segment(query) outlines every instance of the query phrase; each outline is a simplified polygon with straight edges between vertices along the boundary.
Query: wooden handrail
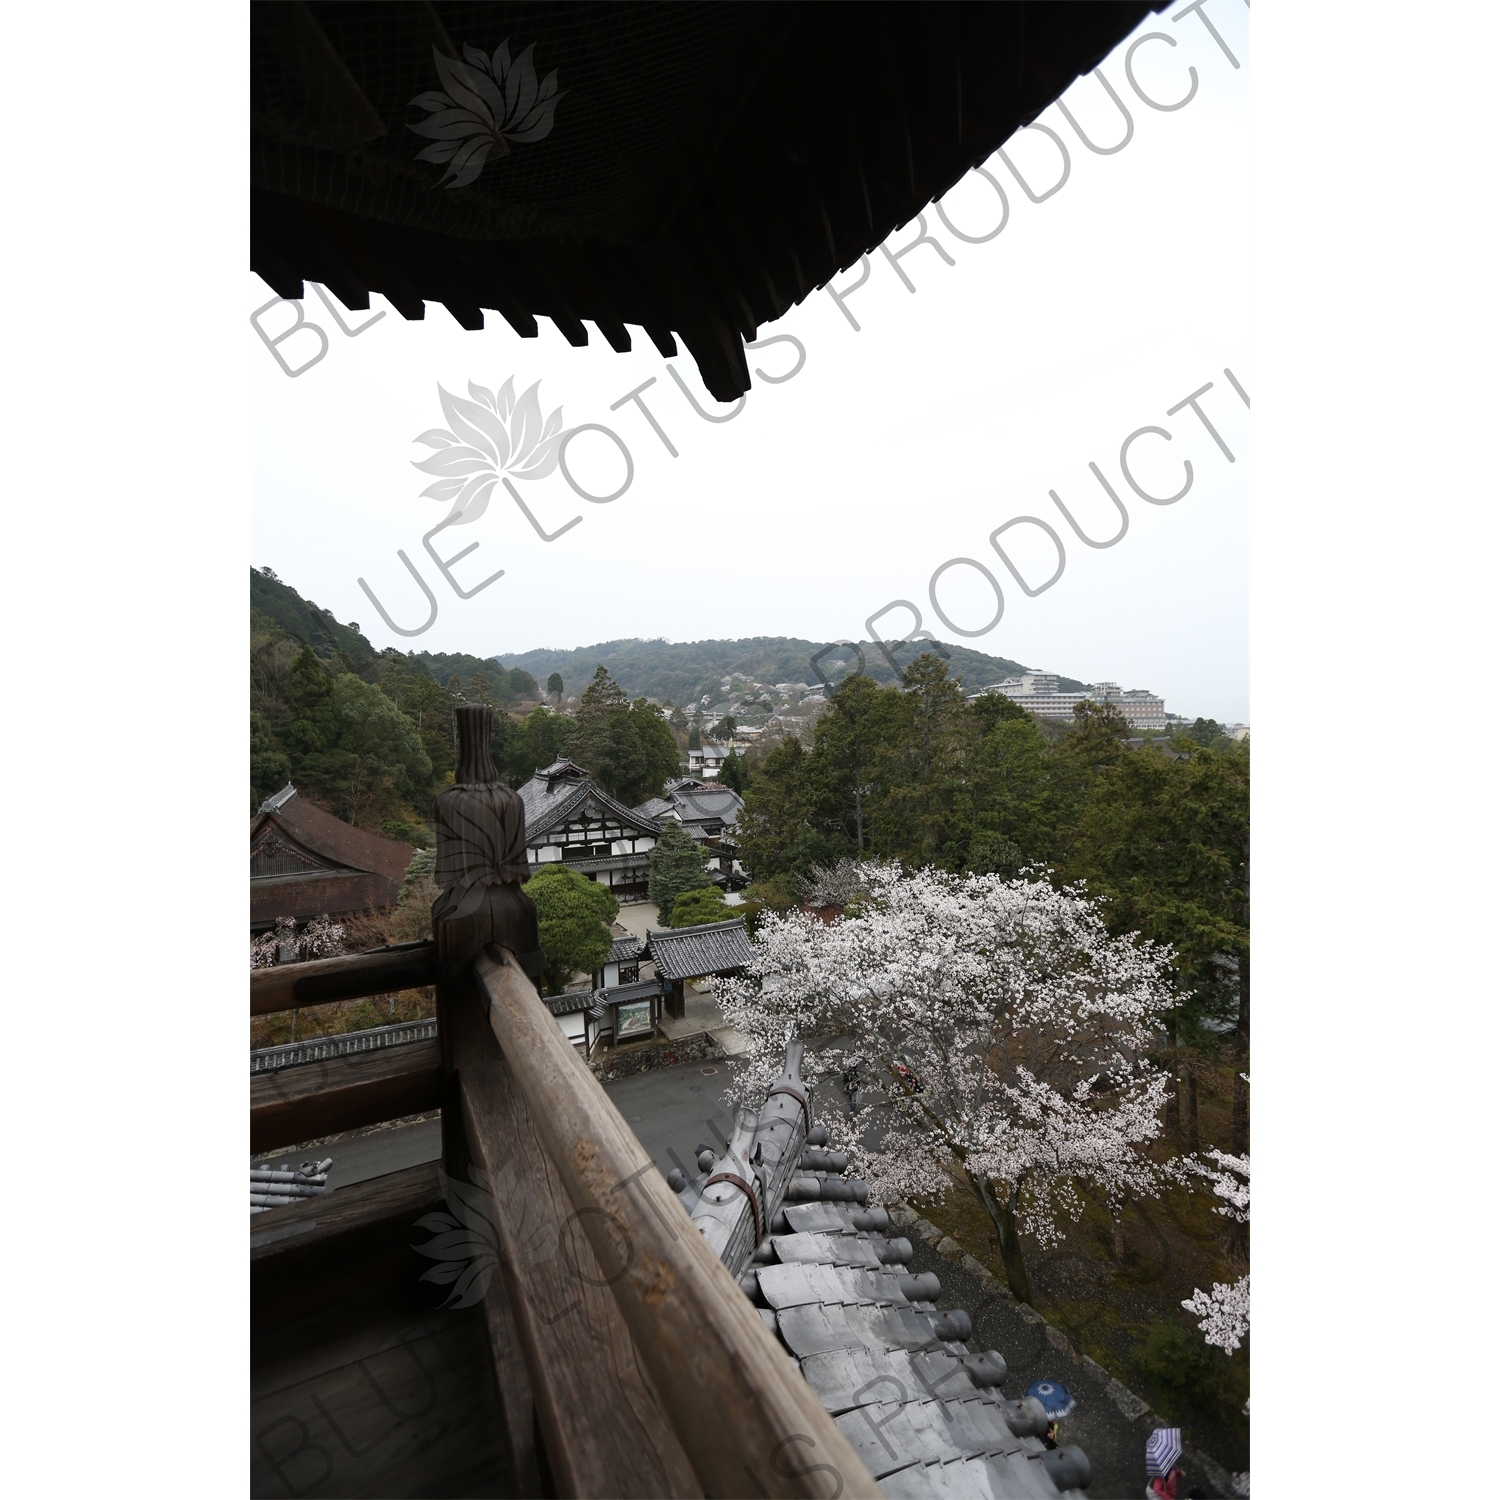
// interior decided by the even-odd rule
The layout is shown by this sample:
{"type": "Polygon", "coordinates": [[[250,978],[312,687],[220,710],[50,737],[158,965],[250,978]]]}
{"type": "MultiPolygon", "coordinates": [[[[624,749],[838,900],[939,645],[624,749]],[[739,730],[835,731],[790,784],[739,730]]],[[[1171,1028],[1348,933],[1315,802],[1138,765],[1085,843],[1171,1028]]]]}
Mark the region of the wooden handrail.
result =
{"type": "Polygon", "coordinates": [[[251,971],[250,1014],[254,1016],[432,985],[438,976],[433,942],[429,940],[360,953],[251,971]]]}
{"type": "Polygon", "coordinates": [[[510,952],[492,946],[474,960],[474,974],[489,1002],[489,1023],[624,1318],[704,1491],[709,1494],[812,1497],[827,1500],[835,1494],[879,1500],[882,1491],[721,1262],[703,1241],[654,1164],[546,1008],[510,952]]]}
{"type": "Polygon", "coordinates": [[[313,1062],[255,1075],[251,1077],[250,1150],[255,1154],[439,1108],[442,1103],[442,1063],[438,1040],[434,1040],[313,1062]]]}

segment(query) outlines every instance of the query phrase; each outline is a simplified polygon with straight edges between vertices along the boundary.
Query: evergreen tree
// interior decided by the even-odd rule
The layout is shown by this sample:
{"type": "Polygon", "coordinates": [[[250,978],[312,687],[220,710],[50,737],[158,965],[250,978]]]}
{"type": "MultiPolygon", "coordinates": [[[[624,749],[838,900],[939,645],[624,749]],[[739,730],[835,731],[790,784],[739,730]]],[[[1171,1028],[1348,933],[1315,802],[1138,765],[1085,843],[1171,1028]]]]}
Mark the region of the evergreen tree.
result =
{"type": "Polygon", "coordinates": [[[1029,716],[1021,705],[1003,693],[985,692],[968,705],[971,715],[983,734],[988,734],[1002,721],[1029,721],[1029,716]]]}
{"type": "Polygon", "coordinates": [[[512,787],[519,787],[538,770],[552,764],[565,754],[574,729],[573,720],[538,704],[508,739],[505,770],[512,787]]]}
{"type": "Polygon", "coordinates": [[[537,907],[540,946],[546,964],[547,994],[559,995],[575,973],[591,974],[602,965],[614,940],[608,925],[618,914],[618,902],[608,889],[575,871],[555,864],[539,871],[522,886],[537,907]]]}
{"type": "Polygon", "coordinates": [[[763,760],[746,790],[745,807],[736,825],[735,839],[762,895],[783,904],[795,901],[799,879],[810,874],[816,865],[833,865],[853,848],[836,820],[826,817],[820,807],[816,761],[797,739],[788,738],[775,745],[763,760]]]}
{"type": "Polygon", "coordinates": [[[875,816],[876,834],[883,852],[897,856],[912,868],[933,864],[948,868],[960,867],[972,825],[972,787],[968,762],[975,731],[958,686],[949,679],[947,664],[926,652],[906,669],[899,701],[899,731],[877,762],[876,775],[885,788],[875,816]]]}
{"type": "Polygon", "coordinates": [[[845,679],[830,696],[828,709],[820,718],[815,731],[814,776],[828,812],[839,819],[845,834],[852,840],[855,856],[860,859],[873,845],[871,811],[882,790],[876,767],[883,748],[890,741],[901,706],[897,690],[880,688],[863,675],[845,679]]]}
{"type": "Polygon", "coordinates": [[[987,721],[991,727],[981,735],[972,752],[972,809],[974,828],[965,867],[976,873],[1007,873],[1015,863],[1045,865],[1055,857],[1058,802],[1055,786],[1056,768],[1045,736],[1028,714],[1018,709],[1015,714],[975,715],[976,726],[982,729],[987,721]],[[1002,844],[1018,852],[1013,856],[1002,844]]]}
{"type": "Polygon", "coordinates": [[[679,762],[677,742],[660,709],[642,697],[631,703],[602,665],[582,695],[568,749],[570,756],[588,771],[610,795],[631,806],[659,793],[666,779],[676,773],[679,762]]]}
{"type": "Polygon", "coordinates": [[[674,904],[681,894],[711,885],[706,874],[707,853],[682,827],[675,819],[667,819],[649,858],[648,898],[657,905],[659,922],[664,926],[669,925],[674,904]]]}
{"type": "Polygon", "coordinates": [[[701,733],[696,719],[688,729],[687,749],[691,750],[701,750],[702,745],[701,733]]]}
{"type": "Polygon", "coordinates": [[[552,672],[547,680],[547,690],[555,699],[559,701],[564,691],[564,682],[560,673],[552,672]]]}
{"type": "MultiPolygon", "coordinates": [[[[1232,1022],[1231,1042],[1243,1073],[1249,1057],[1249,752],[1237,746],[1231,751],[1198,750],[1183,759],[1147,746],[1122,756],[1095,780],[1077,818],[1077,835],[1067,874],[1085,879],[1101,899],[1112,932],[1135,932],[1173,946],[1176,986],[1189,997],[1172,1015],[1177,1043],[1188,1051],[1181,1090],[1185,1105],[1195,1102],[1192,1056],[1214,1050],[1223,1034],[1216,1027],[1232,1022]]],[[[1233,1124],[1234,1150],[1248,1150],[1248,1093],[1237,1083],[1233,1124]]]]}
{"type": "Polygon", "coordinates": [[[285,786],[290,777],[290,762],[285,752],[279,745],[262,715],[252,711],[250,758],[251,782],[250,792],[252,813],[268,798],[285,786]]]}

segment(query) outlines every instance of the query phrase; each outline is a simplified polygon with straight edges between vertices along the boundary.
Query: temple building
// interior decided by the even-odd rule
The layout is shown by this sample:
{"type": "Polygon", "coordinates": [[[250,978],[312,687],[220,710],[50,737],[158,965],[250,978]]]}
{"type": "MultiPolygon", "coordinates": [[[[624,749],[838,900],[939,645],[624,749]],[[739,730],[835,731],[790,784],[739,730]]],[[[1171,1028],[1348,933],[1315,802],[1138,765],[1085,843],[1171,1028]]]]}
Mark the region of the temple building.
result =
{"type": "Polygon", "coordinates": [[[750,945],[744,917],[724,921],[679,928],[649,931],[645,955],[653,964],[663,991],[663,1005],[667,1014],[679,1019],[686,1015],[686,983],[706,977],[739,975],[754,962],[754,952],[750,945]]]}
{"type": "Polygon", "coordinates": [[[564,758],[537,772],[519,790],[525,809],[528,866],[531,874],[551,863],[560,863],[611,889],[620,901],[646,898],[650,850],[654,848],[659,827],[656,821],[624,806],[602,790],[582,767],[564,758]]]}
{"type": "Polygon", "coordinates": [[[414,846],[356,828],[308,801],[291,783],[261,804],[251,821],[250,896],[252,933],[267,930],[281,917],[301,919],[389,909],[396,904],[403,878],[415,852],[414,846]]]}
{"type": "Polygon", "coordinates": [[[664,818],[673,818],[697,842],[705,847],[708,855],[707,872],[715,884],[727,890],[737,889],[745,884],[748,877],[738,860],[733,835],[743,804],[743,798],[731,788],[722,784],[685,777],[668,782],[661,795],[637,806],[633,812],[659,825],[664,818]]]}

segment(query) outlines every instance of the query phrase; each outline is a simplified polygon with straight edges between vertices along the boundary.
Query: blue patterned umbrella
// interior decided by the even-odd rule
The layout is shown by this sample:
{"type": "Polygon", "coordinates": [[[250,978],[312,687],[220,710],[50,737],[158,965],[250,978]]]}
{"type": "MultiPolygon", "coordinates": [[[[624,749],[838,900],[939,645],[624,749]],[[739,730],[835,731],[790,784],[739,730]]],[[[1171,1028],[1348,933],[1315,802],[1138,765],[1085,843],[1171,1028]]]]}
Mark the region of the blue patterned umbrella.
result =
{"type": "Polygon", "coordinates": [[[1024,1395],[1040,1400],[1049,1419],[1056,1421],[1069,1416],[1076,1408],[1077,1402],[1060,1382],[1045,1380],[1038,1380],[1028,1387],[1024,1395]]]}
{"type": "Polygon", "coordinates": [[[1183,1454],[1180,1429],[1158,1428],[1147,1438],[1145,1452],[1147,1477],[1167,1477],[1183,1454]]]}

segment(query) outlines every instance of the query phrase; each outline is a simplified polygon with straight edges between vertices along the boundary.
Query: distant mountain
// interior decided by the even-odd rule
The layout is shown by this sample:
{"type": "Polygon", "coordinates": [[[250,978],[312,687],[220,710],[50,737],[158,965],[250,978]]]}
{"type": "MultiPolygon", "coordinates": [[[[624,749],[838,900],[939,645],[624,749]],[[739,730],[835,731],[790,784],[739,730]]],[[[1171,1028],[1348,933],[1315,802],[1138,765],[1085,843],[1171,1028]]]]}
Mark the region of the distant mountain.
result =
{"type": "MultiPolygon", "coordinates": [[[[570,650],[537,650],[499,657],[507,666],[522,668],[541,684],[555,671],[562,676],[567,694],[580,693],[601,663],[630,697],[645,696],[683,706],[707,693],[718,702],[722,680],[736,671],[760,683],[803,682],[817,687],[819,680],[810,659],[829,644],[788,637],[759,637],[672,643],[664,640],[622,639],[570,650]]],[[[1022,664],[944,642],[950,672],[970,692],[1027,669],[1022,664]]],[[[862,641],[865,673],[881,684],[898,680],[877,645],[862,641]]],[[[847,659],[851,668],[858,663],[848,647],[835,647],[820,659],[822,670],[836,684],[847,668],[835,664],[847,659]]],[[[933,645],[923,642],[890,648],[903,667],[933,645]]],[[[1059,685],[1068,691],[1080,691],[1085,684],[1060,676],[1059,685]]]]}
{"type": "MultiPolygon", "coordinates": [[[[537,699],[551,672],[561,674],[567,695],[580,694],[601,663],[627,694],[685,705],[707,694],[720,701],[722,680],[736,671],[761,683],[802,682],[817,687],[820,681],[810,659],[830,643],[783,637],[675,642],[627,638],[569,650],[542,650],[485,658],[459,653],[411,652],[407,660],[444,685],[456,675],[465,684],[478,672],[502,704],[537,699]]],[[[342,650],[360,676],[374,681],[381,656],[353,622],[343,623],[270,573],[251,569],[251,614],[266,617],[327,660],[342,650]]],[[[970,692],[1026,669],[1021,663],[945,642],[950,673],[970,692]]],[[[819,662],[825,675],[836,684],[857,662],[847,645],[829,649],[819,662]]],[[[861,641],[865,673],[881,684],[898,680],[878,646],[861,641]]],[[[933,644],[923,642],[889,648],[903,667],[933,644]]],[[[1059,676],[1063,691],[1081,691],[1084,683],[1059,676]]]]}

